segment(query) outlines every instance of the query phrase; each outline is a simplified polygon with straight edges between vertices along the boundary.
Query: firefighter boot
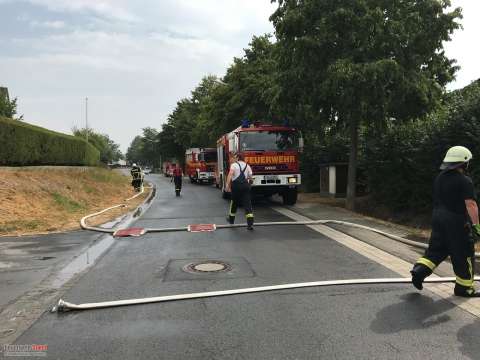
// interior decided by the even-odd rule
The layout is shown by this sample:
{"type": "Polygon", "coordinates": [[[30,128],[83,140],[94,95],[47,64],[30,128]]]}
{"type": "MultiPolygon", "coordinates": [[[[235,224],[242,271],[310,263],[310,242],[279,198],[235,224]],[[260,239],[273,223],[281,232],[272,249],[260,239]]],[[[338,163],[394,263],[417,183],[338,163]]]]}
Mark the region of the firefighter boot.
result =
{"type": "Polygon", "coordinates": [[[456,296],[469,298],[476,297],[480,297],[480,293],[475,291],[476,290],[472,287],[467,287],[457,284],[456,285],[454,289],[454,293],[456,296]]]}
{"type": "Polygon", "coordinates": [[[235,216],[229,215],[228,214],[226,218],[228,223],[232,225],[234,224],[235,220],[235,216]]]}
{"type": "Polygon", "coordinates": [[[253,230],[254,218],[252,217],[247,217],[247,229],[249,230],[253,230]]]}
{"type": "Polygon", "coordinates": [[[412,283],[418,290],[422,290],[423,288],[423,283],[424,279],[432,273],[432,270],[426,266],[422,264],[421,264],[416,263],[410,272],[412,275],[412,283]]]}

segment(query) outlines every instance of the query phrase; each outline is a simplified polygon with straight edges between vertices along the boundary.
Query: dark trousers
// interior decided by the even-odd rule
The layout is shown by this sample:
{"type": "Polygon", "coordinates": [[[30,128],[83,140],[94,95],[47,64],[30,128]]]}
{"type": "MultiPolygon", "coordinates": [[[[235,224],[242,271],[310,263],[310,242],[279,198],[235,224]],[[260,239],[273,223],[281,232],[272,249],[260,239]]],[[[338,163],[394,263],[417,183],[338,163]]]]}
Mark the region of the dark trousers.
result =
{"type": "Polygon", "coordinates": [[[251,190],[249,184],[235,184],[235,182],[232,182],[232,187],[230,209],[229,215],[232,221],[235,217],[238,206],[243,206],[247,220],[247,223],[252,224],[254,218],[251,201],[251,190]]]}
{"type": "Polygon", "coordinates": [[[426,267],[429,274],[443,261],[449,256],[451,260],[456,279],[455,290],[461,292],[471,291],[474,290],[473,282],[474,274],[474,244],[470,235],[470,228],[467,224],[465,216],[452,213],[446,210],[434,210],[432,225],[432,232],[428,248],[423,256],[416,263],[426,267]]]}
{"type": "Polygon", "coordinates": [[[182,176],[175,176],[174,178],[174,182],[176,191],[180,191],[182,188],[182,176]]]}
{"type": "Polygon", "coordinates": [[[131,183],[134,188],[137,189],[141,187],[142,183],[142,179],[140,178],[134,178],[131,183]]]}

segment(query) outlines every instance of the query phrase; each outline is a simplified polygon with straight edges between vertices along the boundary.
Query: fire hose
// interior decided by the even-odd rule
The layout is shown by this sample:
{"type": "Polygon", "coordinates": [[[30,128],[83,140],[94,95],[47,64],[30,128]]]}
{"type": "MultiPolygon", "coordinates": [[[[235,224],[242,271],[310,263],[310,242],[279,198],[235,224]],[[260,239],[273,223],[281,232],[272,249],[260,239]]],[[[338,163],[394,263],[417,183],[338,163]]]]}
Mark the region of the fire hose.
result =
{"type": "MultiPolygon", "coordinates": [[[[423,249],[428,249],[428,244],[403,238],[399,236],[387,233],[378,229],[354,223],[337,220],[310,220],[308,221],[294,221],[272,222],[260,222],[255,224],[256,227],[271,226],[311,225],[321,225],[334,224],[347,226],[361,229],[371,231],[407,245],[423,249]]],[[[96,216],[119,207],[126,207],[126,204],[119,204],[86,216],[81,219],[80,222],[82,228],[88,230],[107,233],[116,234],[118,230],[116,229],[110,229],[88,226],[85,221],[89,218],[96,216]]],[[[148,228],[142,229],[141,235],[148,233],[183,232],[182,231],[191,232],[191,225],[186,226],[166,228],[148,228]]],[[[246,227],[248,224],[215,224],[213,230],[246,227]]],[[[143,192],[138,194],[124,201],[128,201],[142,194],[143,192]]],[[[480,252],[475,252],[475,257],[480,259],[480,252]]]]}
{"type": "MultiPolygon", "coordinates": [[[[60,299],[55,307],[52,308],[51,312],[65,312],[71,310],[84,310],[105,308],[163,302],[216,297],[273,291],[302,288],[317,287],[377,284],[404,284],[411,283],[411,278],[378,278],[376,279],[363,279],[333,280],[285,284],[268,286],[227,290],[204,292],[174,295],[170,295],[146,298],[110,301],[93,303],[76,304],[70,303],[60,299]]],[[[424,280],[424,283],[442,283],[455,282],[455,277],[432,277],[424,280]]],[[[475,277],[474,280],[479,281],[480,277],[475,277]]]]}
{"type": "MultiPolygon", "coordinates": [[[[52,312],[63,312],[71,310],[83,310],[116,307],[123,306],[174,301],[254,293],[301,288],[335,286],[378,284],[404,284],[411,283],[411,278],[378,278],[376,279],[364,279],[332,280],[275,285],[249,288],[205,292],[154,297],[137,299],[119,300],[93,303],[77,304],[70,303],[60,299],[57,304],[52,308],[52,312]]],[[[312,225],[322,225],[331,224],[344,225],[374,232],[410,246],[426,249],[428,245],[424,243],[410,240],[370,227],[354,223],[336,220],[313,220],[309,221],[260,222],[255,224],[256,227],[271,226],[312,225]]],[[[142,229],[141,234],[152,233],[178,232],[183,231],[194,232],[193,227],[200,227],[199,231],[212,231],[218,229],[228,229],[246,227],[248,224],[227,224],[223,225],[209,224],[199,224],[180,227],[162,228],[150,228],[142,229]],[[203,226],[209,226],[207,230],[201,228],[203,226]]],[[[116,205],[93,214],[88,215],[81,219],[82,228],[95,231],[115,234],[118,230],[94,227],[90,227],[85,224],[85,220],[116,208],[127,206],[124,204],[116,205]]],[[[455,282],[456,277],[432,277],[424,280],[424,283],[442,283],[455,282]]],[[[126,202],[142,194],[140,193],[133,197],[125,200],[126,202]]],[[[480,277],[474,277],[475,282],[480,280],[480,277]]],[[[480,253],[476,252],[475,257],[480,257],[480,253]]]]}
{"type": "MultiPolygon", "coordinates": [[[[419,248],[426,249],[428,248],[428,244],[407,239],[370,227],[354,223],[336,220],[312,220],[310,221],[296,221],[274,222],[263,222],[255,223],[255,227],[272,226],[310,225],[321,225],[332,224],[343,225],[371,231],[405,244],[419,248]]],[[[187,226],[166,228],[145,228],[143,233],[157,233],[172,232],[191,231],[190,229],[191,225],[187,226]]],[[[244,227],[248,224],[215,224],[215,230],[220,229],[227,229],[244,227]]],[[[480,253],[476,252],[475,257],[480,259],[480,253]]]]}
{"type": "Polygon", "coordinates": [[[125,203],[112,206],[102,210],[98,212],[87,215],[82,218],[81,217],[80,224],[82,229],[106,233],[111,233],[111,234],[115,233],[115,229],[110,229],[98,227],[90,226],[86,224],[86,220],[88,219],[102,214],[117,208],[124,208],[128,206],[126,202],[130,201],[138,197],[143,194],[145,190],[144,191],[145,188],[149,189],[154,188],[151,186],[149,187],[142,187],[142,190],[138,193],[131,197],[124,200],[125,203]]]}

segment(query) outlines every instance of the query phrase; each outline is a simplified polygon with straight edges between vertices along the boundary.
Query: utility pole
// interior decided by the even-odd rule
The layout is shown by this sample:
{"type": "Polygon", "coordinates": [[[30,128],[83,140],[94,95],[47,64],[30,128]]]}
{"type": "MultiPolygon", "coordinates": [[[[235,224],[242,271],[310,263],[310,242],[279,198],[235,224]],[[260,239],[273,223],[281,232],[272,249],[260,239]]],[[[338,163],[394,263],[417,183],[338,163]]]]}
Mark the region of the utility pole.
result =
{"type": "Polygon", "coordinates": [[[88,97],[86,97],[85,100],[85,116],[86,132],[86,140],[88,144],[88,97]]]}

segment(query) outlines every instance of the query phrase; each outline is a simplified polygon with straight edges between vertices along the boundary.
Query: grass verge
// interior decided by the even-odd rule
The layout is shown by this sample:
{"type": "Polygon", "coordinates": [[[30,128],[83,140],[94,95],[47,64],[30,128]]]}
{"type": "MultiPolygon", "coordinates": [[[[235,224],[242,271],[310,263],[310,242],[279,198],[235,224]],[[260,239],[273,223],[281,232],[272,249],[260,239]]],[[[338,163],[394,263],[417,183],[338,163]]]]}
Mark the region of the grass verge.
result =
{"type": "MultiPolygon", "coordinates": [[[[0,236],[45,233],[79,229],[79,219],[86,215],[123,202],[127,198],[135,194],[130,183],[130,177],[127,172],[116,171],[100,168],[72,167],[26,167],[24,168],[0,168],[0,196],[2,203],[0,210],[0,236]]],[[[112,212],[101,218],[104,223],[119,216],[122,212],[112,212]]],[[[139,204],[146,196],[141,196],[131,203],[133,207],[139,204]]]]}

